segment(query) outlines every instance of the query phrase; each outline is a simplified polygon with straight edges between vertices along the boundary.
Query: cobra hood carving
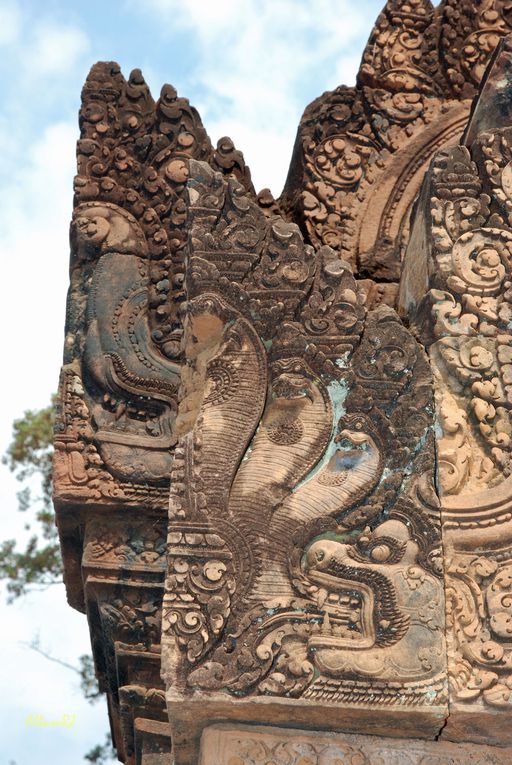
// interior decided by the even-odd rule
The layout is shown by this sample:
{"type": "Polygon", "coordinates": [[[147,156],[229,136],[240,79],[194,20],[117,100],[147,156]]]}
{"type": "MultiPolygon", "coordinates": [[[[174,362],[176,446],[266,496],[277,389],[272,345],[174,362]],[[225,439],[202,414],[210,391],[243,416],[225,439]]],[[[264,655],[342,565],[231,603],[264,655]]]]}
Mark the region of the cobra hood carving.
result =
{"type": "Polygon", "coordinates": [[[327,246],[314,257],[295,226],[264,215],[233,179],[226,183],[205,164],[189,162],[190,233],[185,264],[187,301],[184,325],[184,359],[170,509],[169,564],[163,619],[168,672],[183,689],[244,695],[345,697],[349,703],[378,697],[387,681],[398,682],[410,704],[427,706],[435,702],[426,686],[443,695],[442,591],[437,510],[429,492],[432,475],[432,405],[428,364],[420,347],[388,306],[367,310],[366,298],[347,265],[327,246]]]}

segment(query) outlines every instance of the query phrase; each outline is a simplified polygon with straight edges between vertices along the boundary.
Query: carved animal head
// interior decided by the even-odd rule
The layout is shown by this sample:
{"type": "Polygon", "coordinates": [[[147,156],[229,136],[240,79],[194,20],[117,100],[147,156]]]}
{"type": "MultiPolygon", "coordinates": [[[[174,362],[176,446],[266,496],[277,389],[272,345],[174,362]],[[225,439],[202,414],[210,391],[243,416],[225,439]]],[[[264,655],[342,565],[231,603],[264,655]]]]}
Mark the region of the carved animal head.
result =
{"type": "Polygon", "coordinates": [[[109,203],[88,202],[82,204],[76,208],[73,218],[71,232],[78,257],[85,260],[97,257],[104,252],[108,251],[128,253],[133,253],[140,257],[146,258],[148,254],[148,249],[145,236],[136,219],[130,214],[116,205],[109,203]]]}

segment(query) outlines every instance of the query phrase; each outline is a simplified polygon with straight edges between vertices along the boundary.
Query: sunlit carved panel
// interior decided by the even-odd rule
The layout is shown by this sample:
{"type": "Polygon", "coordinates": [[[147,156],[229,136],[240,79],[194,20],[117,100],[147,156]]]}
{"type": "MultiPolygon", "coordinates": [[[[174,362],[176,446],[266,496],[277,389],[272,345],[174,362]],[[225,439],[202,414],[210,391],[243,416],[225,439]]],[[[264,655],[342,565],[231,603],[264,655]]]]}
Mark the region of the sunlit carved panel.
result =
{"type": "MultiPolygon", "coordinates": [[[[512,156],[512,129],[500,128],[494,131],[480,133],[471,147],[460,146],[435,156],[425,183],[406,260],[401,295],[403,310],[409,313],[428,348],[434,376],[437,416],[438,481],[441,498],[445,556],[450,697],[450,716],[444,735],[457,740],[473,740],[500,743],[511,740],[503,722],[512,702],[512,638],[510,607],[512,592],[511,433],[510,378],[512,340],[510,317],[512,258],[511,202],[509,178],[512,156]]],[[[511,55],[505,46],[495,64],[497,73],[511,55]]]]}
{"type": "Polygon", "coordinates": [[[194,725],[182,702],[204,704],[204,714],[214,719],[219,705],[235,718],[244,719],[248,699],[253,702],[252,717],[269,722],[266,702],[275,699],[295,714],[291,699],[301,700],[302,711],[323,709],[331,726],[342,718],[354,730],[369,716],[385,718],[397,710],[396,734],[412,725],[432,736],[445,716],[444,606],[438,509],[433,489],[433,409],[431,376],[424,352],[388,306],[369,311],[347,264],[326,246],[314,257],[295,226],[277,217],[268,220],[235,180],[226,182],[206,165],[191,161],[189,187],[191,211],[186,270],[187,299],[184,326],[184,365],[177,422],[179,437],[172,474],[167,581],[163,612],[163,660],[172,726],[185,716],[194,725]]]}

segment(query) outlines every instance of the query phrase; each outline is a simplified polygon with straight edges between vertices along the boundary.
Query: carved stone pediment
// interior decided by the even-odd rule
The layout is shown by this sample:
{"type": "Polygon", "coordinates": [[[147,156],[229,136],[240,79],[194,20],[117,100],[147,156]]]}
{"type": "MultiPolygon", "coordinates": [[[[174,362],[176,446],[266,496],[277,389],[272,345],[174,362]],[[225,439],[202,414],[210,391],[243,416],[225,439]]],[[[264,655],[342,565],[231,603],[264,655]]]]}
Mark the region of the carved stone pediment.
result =
{"type": "Polygon", "coordinates": [[[181,712],[194,703],[229,704],[234,719],[243,719],[250,701],[253,718],[268,722],[267,702],[275,699],[292,709],[291,699],[303,700],[303,715],[320,707],[331,725],[341,718],[356,731],[369,713],[384,720],[398,708],[405,724],[432,734],[446,714],[443,581],[438,508],[432,485],[434,464],[432,382],[424,351],[387,305],[370,311],[347,263],[326,246],[314,256],[294,224],[265,216],[234,179],[225,181],[205,163],[189,162],[189,239],[185,264],[184,359],[170,509],[168,568],[163,609],[163,668],[174,727],[179,728],[181,712]],[[227,240],[226,231],[236,232],[236,249],[227,240]]]}
{"type": "Polygon", "coordinates": [[[125,81],[116,63],[95,64],[84,86],[71,236],[70,290],[55,440],[55,501],[69,603],[87,613],[97,673],[108,700],[113,736],[120,760],[133,765],[198,765],[208,765],[209,741],[220,763],[273,763],[275,751],[296,765],[299,742],[318,765],[341,753],[361,764],[375,761],[505,763],[512,740],[507,722],[512,696],[512,422],[512,180],[512,52],[510,0],[445,0],[435,7],[427,0],[388,1],[371,34],[355,88],[340,87],[307,106],[300,125],[286,187],[278,201],[266,189],[256,195],[242,155],[226,137],[213,148],[195,109],[168,84],[155,103],[138,69],[125,81]],[[254,728],[255,723],[279,726],[280,735],[254,728]],[[464,752],[446,741],[466,741],[464,752]]]}

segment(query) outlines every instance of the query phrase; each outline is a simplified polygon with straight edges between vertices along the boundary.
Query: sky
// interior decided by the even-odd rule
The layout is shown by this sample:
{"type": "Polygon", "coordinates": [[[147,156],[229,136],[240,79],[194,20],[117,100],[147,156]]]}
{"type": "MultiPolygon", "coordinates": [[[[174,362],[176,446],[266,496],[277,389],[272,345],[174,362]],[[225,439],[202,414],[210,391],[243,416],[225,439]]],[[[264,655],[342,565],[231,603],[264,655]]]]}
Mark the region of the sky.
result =
{"type": "MultiPolygon", "coordinates": [[[[117,60],[127,78],[132,68],[140,68],[156,99],[163,84],[169,82],[198,109],[212,141],[228,134],[245,154],[257,190],[268,186],[277,197],[283,186],[301,113],[311,100],[340,84],[353,85],[366,39],[385,0],[225,0],[44,0],[0,0],[0,255],[1,259],[0,314],[4,350],[0,415],[0,455],[9,446],[12,421],[26,410],[45,407],[56,389],[62,350],[69,253],[68,237],[81,87],[91,65],[98,60],[117,60]]],[[[79,765],[85,752],[102,740],[108,726],[104,700],[92,707],[83,700],[74,673],[44,659],[23,645],[38,635],[42,647],[70,664],[90,648],[86,619],[67,605],[63,585],[56,585],[7,605],[4,590],[0,590],[2,667],[0,671],[0,727],[3,731],[0,765],[33,765],[34,761],[47,765],[79,765]],[[51,722],[65,714],[77,716],[72,727],[32,728],[25,725],[29,714],[41,714],[51,722]]],[[[25,518],[16,511],[17,483],[4,465],[0,467],[0,540],[16,536],[23,544],[25,518]]]]}

